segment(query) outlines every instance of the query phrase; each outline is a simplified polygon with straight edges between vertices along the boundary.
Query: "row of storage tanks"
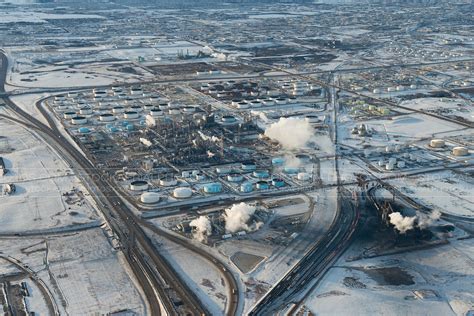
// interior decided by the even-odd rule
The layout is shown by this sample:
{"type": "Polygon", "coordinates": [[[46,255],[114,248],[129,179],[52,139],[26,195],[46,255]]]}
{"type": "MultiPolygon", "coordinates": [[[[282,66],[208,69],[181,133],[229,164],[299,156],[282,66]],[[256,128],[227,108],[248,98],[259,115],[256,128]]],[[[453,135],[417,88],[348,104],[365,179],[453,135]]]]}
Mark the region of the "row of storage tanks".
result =
{"type": "Polygon", "coordinates": [[[293,104],[297,103],[298,99],[295,97],[289,97],[277,96],[275,97],[262,97],[255,99],[235,99],[231,101],[231,105],[239,109],[258,108],[264,106],[280,105],[293,104]]]}
{"type": "MultiPolygon", "coordinates": [[[[141,118],[143,114],[153,117],[161,117],[167,115],[179,115],[192,114],[196,112],[198,106],[182,106],[170,105],[170,103],[163,103],[157,106],[151,104],[147,104],[142,106],[136,105],[126,108],[122,106],[114,106],[111,110],[111,112],[100,113],[98,116],[100,122],[111,122],[117,119],[124,119],[133,120],[141,118]]],[[[80,108],[79,111],[67,111],[63,113],[64,119],[69,119],[73,125],[82,125],[88,123],[88,118],[94,114],[93,107],[87,106],[86,107],[80,108]]]]}
{"type": "Polygon", "coordinates": [[[416,84],[412,84],[408,86],[400,85],[392,87],[380,88],[374,88],[372,92],[374,94],[379,94],[385,92],[395,92],[404,91],[408,89],[412,89],[413,90],[417,89],[417,85],[416,84]]]}
{"type": "MultiPolygon", "coordinates": [[[[452,148],[451,153],[454,156],[460,157],[463,156],[467,156],[469,155],[469,151],[467,147],[461,146],[456,146],[452,148]]],[[[436,149],[441,149],[446,147],[446,144],[444,140],[440,139],[432,139],[430,142],[429,146],[436,149]]]]}

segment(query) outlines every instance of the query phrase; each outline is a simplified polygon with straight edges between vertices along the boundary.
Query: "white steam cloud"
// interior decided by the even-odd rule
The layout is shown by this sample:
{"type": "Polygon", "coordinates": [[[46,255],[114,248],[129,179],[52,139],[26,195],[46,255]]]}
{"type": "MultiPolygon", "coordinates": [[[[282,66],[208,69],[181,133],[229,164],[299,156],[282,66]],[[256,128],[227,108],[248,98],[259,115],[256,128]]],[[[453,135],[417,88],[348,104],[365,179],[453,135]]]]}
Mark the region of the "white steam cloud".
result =
{"type": "Polygon", "coordinates": [[[278,122],[272,124],[266,128],[265,132],[265,136],[277,141],[286,149],[290,150],[297,149],[304,147],[311,141],[314,135],[314,130],[310,123],[307,120],[295,118],[280,118],[278,122]]]}
{"type": "Polygon", "coordinates": [[[195,229],[194,235],[194,239],[195,238],[201,242],[205,241],[206,237],[212,234],[212,228],[211,223],[208,217],[204,216],[201,216],[191,221],[189,225],[195,229]]]}
{"type": "Polygon", "coordinates": [[[225,224],[225,228],[227,233],[234,233],[242,230],[249,231],[257,230],[261,227],[262,223],[257,223],[251,227],[249,227],[248,223],[250,219],[255,212],[257,207],[242,202],[238,204],[234,204],[231,208],[226,209],[224,214],[225,224]]]}
{"type": "Polygon", "coordinates": [[[410,217],[404,217],[400,212],[396,212],[389,214],[390,219],[390,223],[394,225],[397,230],[402,234],[404,234],[408,231],[413,229],[417,227],[421,229],[425,229],[433,224],[437,220],[441,217],[441,211],[435,210],[430,214],[425,214],[418,212],[416,216],[410,217]]]}
{"type": "Polygon", "coordinates": [[[390,223],[394,225],[397,230],[402,234],[404,234],[408,231],[414,228],[416,217],[417,216],[409,217],[405,217],[399,212],[395,212],[390,214],[389,215],[390,219],[390,223]]]}

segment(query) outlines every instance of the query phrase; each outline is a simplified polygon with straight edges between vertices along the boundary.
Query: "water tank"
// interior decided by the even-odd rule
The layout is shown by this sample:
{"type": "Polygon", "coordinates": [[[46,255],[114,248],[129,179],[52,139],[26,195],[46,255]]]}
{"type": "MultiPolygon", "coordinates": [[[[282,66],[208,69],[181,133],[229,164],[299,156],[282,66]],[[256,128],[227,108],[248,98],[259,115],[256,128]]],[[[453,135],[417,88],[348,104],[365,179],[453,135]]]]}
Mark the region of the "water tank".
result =
{"type": "Polygon", "coordinates": [[[158,193],[154,192],[145,192],[141,194],[140,199],[141,202],[147,204],[151,204],[158,203],[160,200],[160,196],[158,193]]]}
{"type": "Polygon", "coordinates": [[[78,132],[82,134],[86,134],[91,132],[90,131],[87,127],[82,127],[78,129],[78,132]]]}
{"type": "Polygon", "coordinates": [[[205,193],[208,193],[213,194],[222,192],[222,184],[217,182],[216,183],[212,183],[204,185],[203,189],[205,193]]]}
{"type": "Polygon", "coordinates": [[[232,173],[227,176],[227,180],[230,182],[239,182],[243,181],[243,176],[241,174],[237,173],[232,173]]]}
{"type": "Polygon", "coordinates": [[[467,148],[465,147],[454,147],[452,151],[452,154],[455,156],[465,156],[469,155],[469,152],[467,148]]]}
{"type": "Polygon", "coordinates": [[[284,173],[291,174],[297,174],[299,170],[299,168],[293,167],[285,167],[283,170],[284,173]]]}
{"type": "Polygon", "coordinates": [[[283,187],[285,186],[285,182],[284,180],[279,178],[276,178],[272,180],[272,185],[278,188],[283,187]]]}
{"type": "Polygon", "coordinates": [[[249,161],[247,162],[243,162],[241,165],[241,169],[244,171],[252,171],[256,169],[256,165],[253,161],[249,161]]]}
{"type": "Polygon", "coordinates": [[[180,187],[173,190],[173,195],[175,198],[182,199],[188,198],[192,196],[192,191],[190,188],[184,187],[180,187]]]}
{"type": "Polygon", "coordinates": [[[284,163],[285,162],[284,158],[280,157],[276,157],[272,159],[272,165],[277,166],[282,166],[284,163]]]}
{"type": "Polygon", "coordinates": [[[269,189],[269,185],[268,182],[264,181],[260,181],[256,183],[256,188],[260,190],[265,190],[269,189]]]}
{"type": "Polygon", "coordinates": [[[398,161],[397,166],[397,168],[401,169],[405,167],[405,161],[398,161]]]}
{"type": "Polygon", "coordinates": [[[244,182],[246,183],[242,183],[240,187],[240,191],[244,193],[248,193],[253,191],[253,184],[249,182],[244,182]]]}
{"type": "Polygon", "coordinates": [[[256,170],[253,172],[253,176],[257,178],[265,178],[269,177],[269,172],[266,170],[256,170]]]}
{"type": "Polygon", "coordinates": [[[135,191],[143,191],[148,189],[149,187],[149,185],[147,181],[139,180],[135,180],[137,181],[132,181],[130,184],[130,190],[135,191]]]}

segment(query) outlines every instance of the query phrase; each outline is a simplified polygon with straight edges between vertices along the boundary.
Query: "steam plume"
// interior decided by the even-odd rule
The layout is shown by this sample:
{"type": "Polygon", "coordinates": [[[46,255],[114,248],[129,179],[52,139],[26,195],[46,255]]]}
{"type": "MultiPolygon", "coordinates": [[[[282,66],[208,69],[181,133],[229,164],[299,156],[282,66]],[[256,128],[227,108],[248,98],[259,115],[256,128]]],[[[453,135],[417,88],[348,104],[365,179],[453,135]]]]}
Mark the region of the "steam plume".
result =
{"type": "Polygon", "coordinates": [[[414,228],[416,217],[417,216],[409,217],[405,217],[399,212],[395,212],[390,214],[389,215],[390,219],[390,223],[394,225],[397,230],[402,234],[404,234],[408,231],[414,228]]]}
{"type": "Polygon", "coordinates": [[[225,228],[227,233],[234,233],[241,230],[245,230],[248,231],[252,230],[256,230],[262,225],[257,223],[254,227],[249,227],[248,222],[253,214],[255,213],[256,207],[247,204],[243,202],[238,204],[234,204],[232,207],[225,210],[224,218],[225,220],[225,228]]]}
{"type": "Polygon", "coordinates": [[[194,237],[201,242],[205,240],[207,236],[211,235],[212,231],[212,228],[210,220],[205,216],[200,216],[190,222],[190,227],[194,227],[195,231],[194,233],[194,237]]]}
{"type": "Polygon", "coordinates": [[[307,120],[295,118],[280,118],[278,122],[274,123],[267,127],[265,131],[265,135],[270,138],[277,141],[285,148],[289,150],[297,149],[301,148],[305,146],[310,142],[314,135],[314,130],[310,123],[307,120]]]}

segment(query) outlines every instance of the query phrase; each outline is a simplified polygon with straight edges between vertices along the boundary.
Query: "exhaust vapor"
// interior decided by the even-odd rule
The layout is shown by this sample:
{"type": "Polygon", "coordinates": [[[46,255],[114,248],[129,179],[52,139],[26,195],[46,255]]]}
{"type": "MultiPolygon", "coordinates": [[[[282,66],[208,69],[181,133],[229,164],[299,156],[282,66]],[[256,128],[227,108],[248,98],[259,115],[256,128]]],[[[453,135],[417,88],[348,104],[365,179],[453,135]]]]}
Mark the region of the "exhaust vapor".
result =
{"type": "Polygon", "coordinates": [[[204,216],[201,216],[191,221],[189,225],[195,229],[194,234],[194,238],[200,241],[201,242],[205,241],[206,237],[212,234],[212,228],[211,223],[208,217],[204,216]]]}
{"type": "Polygon", "coordinates": [[[280,118],[278,122],[272,124],[267,127],[264,134],[271,139],[278,141],[284,148],[290,150],[299,149],[305,147],[312,139],[314,135],[314,130],[310,123],[307,120],[295,118],[280,118]]]}
{"type": "Polygon", "coordinates": [[[425,214],[418,212],[416,216],[411,217],[407,217],[403,216],[400,212],[396,212],[389,214],[390,219],[390,223],[394,225],[397,230],[402,234],[404,234],[408,231],[413,229],[417,227],[421,229],[425,229],[432,225],[436,221],[441,218],[441,212],[437,210],[433,210],[430,214],[425,214]]]}
{"type": "Polygon", "coordinates": [[[253,214],[255,213],[257,207],[242,202],[238,204],[234,204],[231,208],[226,209],[224,214],[225,224],[225,228],[227,233],[234,233],[242,230],[249,231],[253,231],[259,229],[263,223],[257,223],[251,227],[249,227],[248,222],[253,214]]]}

